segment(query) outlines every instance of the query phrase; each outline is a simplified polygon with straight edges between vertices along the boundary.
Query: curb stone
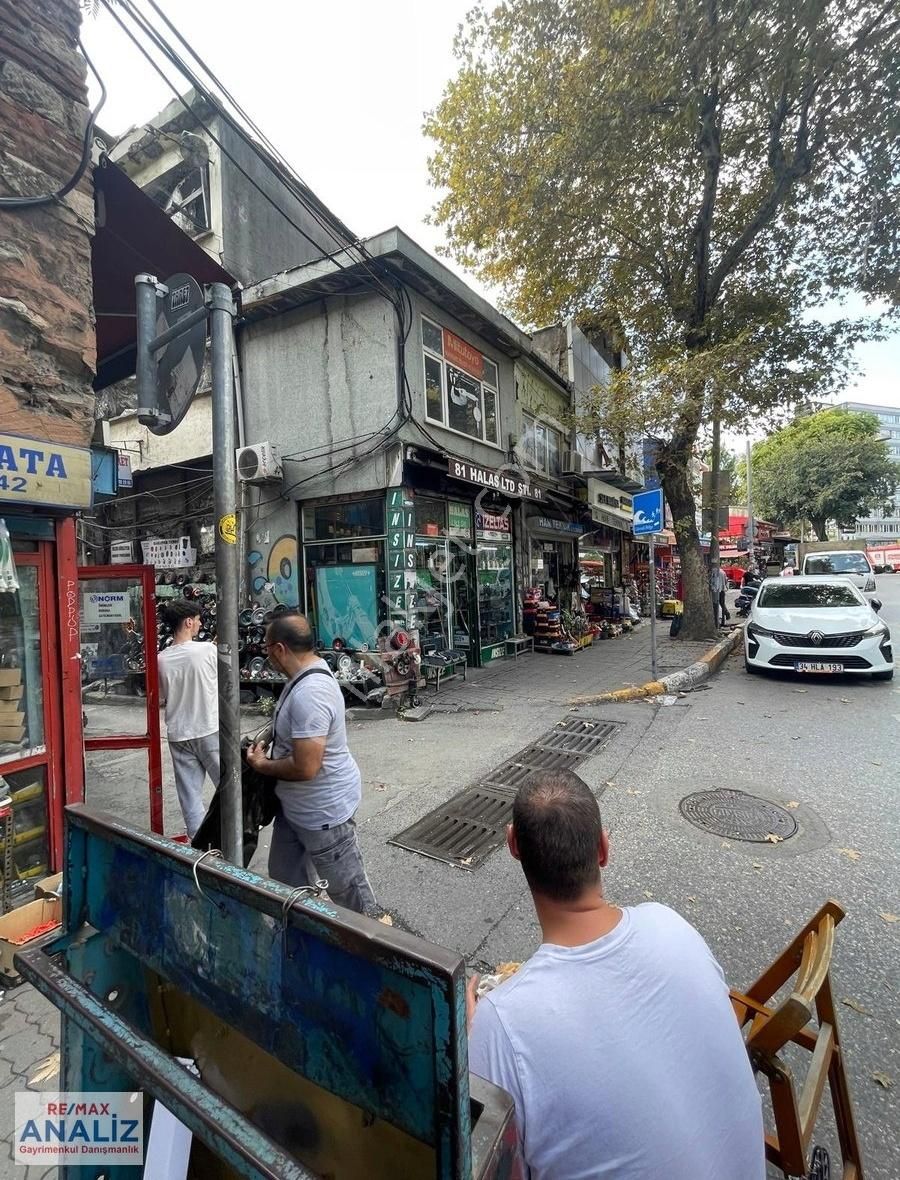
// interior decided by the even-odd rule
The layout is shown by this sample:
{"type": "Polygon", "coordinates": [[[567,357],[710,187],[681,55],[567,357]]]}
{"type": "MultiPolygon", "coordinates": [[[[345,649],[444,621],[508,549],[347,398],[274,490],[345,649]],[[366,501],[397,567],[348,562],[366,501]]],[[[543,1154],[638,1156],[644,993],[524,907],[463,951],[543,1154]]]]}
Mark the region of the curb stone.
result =
{"type": "Polygon", "coordinates": [[[675,692],[687,692],[707,680],[739,645],[743,637],[743,626],[736,626],[730,634],[718,642],[696,661],[687,667],[655,681],[594,695],[576,697],[569,700],[568,705],[581,705],[630,701],[675,692]]]}

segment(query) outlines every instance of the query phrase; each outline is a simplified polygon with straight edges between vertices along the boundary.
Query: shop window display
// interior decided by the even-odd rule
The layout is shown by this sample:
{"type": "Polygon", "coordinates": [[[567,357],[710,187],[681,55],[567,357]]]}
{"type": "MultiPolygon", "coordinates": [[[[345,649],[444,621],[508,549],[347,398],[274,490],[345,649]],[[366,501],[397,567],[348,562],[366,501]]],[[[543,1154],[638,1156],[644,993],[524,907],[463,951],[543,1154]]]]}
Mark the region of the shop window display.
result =
{"type": "Polygon", "coordinates": [[[38,601],[37,568],[21,564],[18,571],[19,590],[0,593],[0,763],[21,756],[44,743],[44,723],[41,666],[41,642],[38,601]]]}
{"type": "Polygon", "coordinates": [[[384,501],[381,497],[344,503],[332,503],[303,509],[305,540],[331,541],[359,537],[385,535],[384,501]]]}
{"type": "Polygon", "coordinates": [[[348,648],[375,647],[377,629],[388,617],[387,603],[383,600],[386,577],[384,540],[368,540],[336,544],[313,544],[304,546],[304,557],[308,611],[319,645],[330,646],[339,638],[348,648]]]}
{"type": "Polygon", "coordinates": [[[486,541],[478,540],[476,554],[478,597],[480,625],[480,640],[483,647],[504,641],[515,633],[512,564],[512,546],[509,542],[486,541]]]}

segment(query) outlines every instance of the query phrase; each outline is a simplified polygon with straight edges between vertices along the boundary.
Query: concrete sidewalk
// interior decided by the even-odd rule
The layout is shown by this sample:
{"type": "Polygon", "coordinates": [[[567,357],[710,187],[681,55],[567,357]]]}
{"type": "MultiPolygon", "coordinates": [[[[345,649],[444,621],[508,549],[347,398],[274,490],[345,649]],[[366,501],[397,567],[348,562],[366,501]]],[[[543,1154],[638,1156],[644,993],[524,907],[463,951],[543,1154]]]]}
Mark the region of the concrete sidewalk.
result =
{"type": "MultiPolygon", "coordinates": [[[[467,873],[387,844],[388,839],[463,787],[473,783],[572,711],[569,698],[642,683],[650,679],[650,627],[646,620],[631,634],[596,643],[572,656],[536,653],[500,662],[422,694],[432,711],[418,724],[379,709],[349,709],[347,716],[350,745],[362,771],[365,793],[357,817],[366,864],[380,901],[394,916],[397,924],[461,952],[470,961],[489,962],[503,923],[521,921],[522,885],[512,861],[496,855],[477,873],[467,873]]],[[[58,1085],[58,1017],[55,1009],[27,984],[7,992],[0,1005],[0,1140],[11,1135],[14,1091],[26,1088],[48,1090],[58,1085]]],[[[146,755],[139,751],[106,751],[88,758],[87,803],[143,827],[148,821],[146,755]]],[[[603,755],[591,761],[587,780],[599,791],[644,735],[656,710],[637,704],[604,708],[604,716],[629,722],[603,755]]],[[[135,731],[143,726],[143,705],[90,705],[88,733],[135,731]]],[[[659,624],[659,674],[689,665],[711,645],[668,640],[668,624],[659,624]]],[[[168,754],[163,752],[165,833],[174,835],[182,830],[168,754]]],[[[14,1169],[4,1150],[0,1154],[0,1180],[54,1176],[54,1168],[14,1169]]],[[[265,874],[270,832],[265,830],[251,868],[265,874]]],[[[249,733],[258,729],[263,719],[242,716],[242,728],[249,733]]]]}

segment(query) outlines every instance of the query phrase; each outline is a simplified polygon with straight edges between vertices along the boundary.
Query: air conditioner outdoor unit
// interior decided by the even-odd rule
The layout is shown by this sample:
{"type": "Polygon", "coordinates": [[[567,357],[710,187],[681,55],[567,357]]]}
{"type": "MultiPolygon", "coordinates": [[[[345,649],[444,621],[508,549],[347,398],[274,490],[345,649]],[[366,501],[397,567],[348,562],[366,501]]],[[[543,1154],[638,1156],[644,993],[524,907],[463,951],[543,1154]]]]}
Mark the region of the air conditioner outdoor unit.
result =
{"type": "Polygon", "coordinates": [[[264,442],[237,449],[236,456],[238,480],[247,483],[264,483],[281,481],[282,475],[282,466],[276,445],[268,442],[264,442]]]}
{"type": "Polygon", "coordinates": [[[564,474],[582,475],[583,471],[583,457],[579,451],[567,451],[562,453],[562,469],[564,474]]]}

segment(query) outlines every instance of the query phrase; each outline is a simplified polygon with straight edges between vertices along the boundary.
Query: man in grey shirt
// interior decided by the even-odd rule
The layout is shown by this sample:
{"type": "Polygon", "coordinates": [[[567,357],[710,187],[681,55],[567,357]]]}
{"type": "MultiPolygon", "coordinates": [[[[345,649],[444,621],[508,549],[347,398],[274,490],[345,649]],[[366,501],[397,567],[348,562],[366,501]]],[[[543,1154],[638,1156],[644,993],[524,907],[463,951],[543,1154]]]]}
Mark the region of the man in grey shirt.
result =
{"type": "Polygon", "coordinates": [[[281,807],[275,820],[269,858],[269,877],[292,886],[314,885],[318,878],[328,881],[328,895],[337,903],[360,913],[377,914],[378,908],[363,865],[354,819],[361,797],[361,775],[348,747],[341,690],[325,662],[316,654],[309,624],[301,614],[279,616],[267,627],[268,660],[288,678],[274,715],[272,748],[268,755],[260,744],[247,750],[247,762],[260,773],[278,779],[276,793],[281,807]]]}

